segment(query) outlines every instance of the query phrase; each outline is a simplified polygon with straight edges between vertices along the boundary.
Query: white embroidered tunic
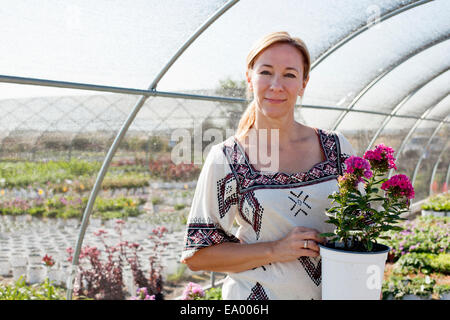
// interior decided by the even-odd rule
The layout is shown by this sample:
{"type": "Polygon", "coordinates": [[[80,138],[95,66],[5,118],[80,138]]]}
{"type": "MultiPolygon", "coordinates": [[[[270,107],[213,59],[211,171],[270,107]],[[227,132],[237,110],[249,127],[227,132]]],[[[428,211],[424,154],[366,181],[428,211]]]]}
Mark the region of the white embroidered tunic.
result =
{"type": "MultiPolygon", "coordinates": [[[[182,259],[192,256],[198,249],[225,242],[239,242],[248,244],[278,240],[285,237],[296,225],[316,229],[321,232],[333,232],[334,226],[323,221],[327,220],[325,213],[331,202],[327,195],[338,190],[337,179],[343,167],[343,162],[348,156],[356,154],[347,139],[340,133],[316,129],[325,159],[306,172],[292,173],[258,171],[251,164],[245,152],[233,136],[212,147],[205,161],[199,177],[187,223],[182,259]],[[235,218],[239,226],[235,235],[232,231],[235,218]]],[[[239,273],[228,273],[222,288],[222,298],[239,300],[250,299],[321,299],[321,258],[301,257],[294,261],[288,262],[276,262],[239,273]]]]}

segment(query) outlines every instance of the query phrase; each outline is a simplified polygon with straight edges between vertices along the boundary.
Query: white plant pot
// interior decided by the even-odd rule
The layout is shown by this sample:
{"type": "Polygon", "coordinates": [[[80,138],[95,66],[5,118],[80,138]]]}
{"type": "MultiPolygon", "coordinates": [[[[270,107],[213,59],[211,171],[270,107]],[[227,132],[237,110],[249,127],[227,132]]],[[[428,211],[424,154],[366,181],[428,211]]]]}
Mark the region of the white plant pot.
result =
{"type": "Polygon", "coordinates": [[[28,264],[30,265],[34,265],[42,263],[42,261],[43,257],[39,254],[36,254],[32,253],[33,254],[29,254],[28,259],[28,264]]]}
{"type": "Polygon", "coordinates": [[[124,283],[128,293],[132,296],[135,296],[136,294],[137,287],[135,283],[134,284],[134,280],[131,269],[128,267],[129,268],[124,268],[123,273],[124,283]]]}
{"type": "Polygon", "coordinates": [[[444,217],[448,214],[444,211],[440,211],[428,210],[422,210],[421,215],[424,216],[431,216],[440,217],[444,217]]]}
{"type": "Polygon", "coordinates": [[[441,293],[440,300],[450,300],[450,292],[447,292],[442,294],[441,293]]]}
{"type": "Polygon", "coordinates": [[[319,244],[322,261],[322,300],[379,300],[380,296],[386,260],[390,248],[384,245],[380,245],[383,251],[373,252],[352,252],[329,248],[319,244]]]}
{"type": "Polygon", "coordinates": [[[26,276],[27,272],[27,266],[25,265],[21,266],[13,266],[13,280],[16,281],[22,276],[26,276]]]}
{"type": "Polygon", "coordinates": [[[421,213],[421,215],[425,217],[428,216],[432,215],[432,211],[428,210],[422,210],[421,213]]]}
{"type": "Polygon", "coordinates": [[[21,267],[21,266],[25,267],[27,264],[27,258],[26,256],[18,255],[13,255],[10,260],[13,267],[21,267]]]}
{"type": "Polygon", "coordinates": [[[433,212],[433,216],[438,217],[444,217],[446,216],[446,212],[444,211],[431,211],[433,212]]]}
{"type": "Polygon", "coordinates": [[[46,277],[48,278],[51,283],[52,281],[56,284],[59,284],[60,278],[60,270],[56,268],[49,268],[47,267],[46,277]]]}
{"type": "Polygon", "coordinates": [[[175,257],[169,257],[165,262],[167,266],[166,269],[167,267],[166,273],[167,275],[171,275],[175,274],[178,268],[178,262],[175,257]]]}
{"type": "Polygon", "coordinates": [[[65,286],[68,287],[67,280],[68,282],[69,278],[71,270],[71,264],[67,263],[65,263],[61,265],[61,267],[59,277],[60,284],[65,286]]]}
{"type": "Polygon", "coordinates": [[[101,227],[102,222],[100,218],[93,218],[91,219],[89,224],[93,227],[101,227]]]}
{"type": "Polygon", "coordinates": [[[27,278],[27,282],[31,284],[40,283],[42,283],[44,279],[45,275],[44,271],[45,271],[43,266],[41,265],[31,265],[28,267],[27,278]]]}
{"type": "Polygon", "coordinates": [[[9,260],[5,259],[1,259],[0,262],[0,275],[3,276],[8,276],[10,272],[11,266],[9,260]]]}

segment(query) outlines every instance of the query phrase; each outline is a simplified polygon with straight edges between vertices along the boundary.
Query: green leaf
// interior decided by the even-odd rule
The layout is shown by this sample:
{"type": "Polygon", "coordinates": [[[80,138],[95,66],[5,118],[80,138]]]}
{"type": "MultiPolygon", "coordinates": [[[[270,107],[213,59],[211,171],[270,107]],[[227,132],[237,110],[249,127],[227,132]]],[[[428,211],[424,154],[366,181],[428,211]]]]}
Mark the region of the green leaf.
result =
{"type": "Polygon", "coordinates": [[[374,197],[376,198],[371,198],[368,200],[369,202],[376,201],[381,201],[386,200],[384,198],[380,197],[374,197]]]}
{"type": "Polygon", "coordinates": [[[332,237],[337,235],[333,233],[332,233],[322,233],[318,235],[321,237],[332,237]]]}

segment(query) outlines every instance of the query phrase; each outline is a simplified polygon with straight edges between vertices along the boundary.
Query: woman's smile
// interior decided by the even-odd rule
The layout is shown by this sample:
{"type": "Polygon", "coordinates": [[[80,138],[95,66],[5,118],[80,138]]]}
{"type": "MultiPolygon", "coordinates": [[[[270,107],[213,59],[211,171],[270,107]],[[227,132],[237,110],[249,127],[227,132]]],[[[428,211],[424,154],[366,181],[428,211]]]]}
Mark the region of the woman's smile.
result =
{"type": "Polygon", "coordinates": [[[269,98],[265,98],[266,101],[272,104],[280,104],[285,102],[286,101],[288,100],[286,99],[277,99],[269,98]]]}

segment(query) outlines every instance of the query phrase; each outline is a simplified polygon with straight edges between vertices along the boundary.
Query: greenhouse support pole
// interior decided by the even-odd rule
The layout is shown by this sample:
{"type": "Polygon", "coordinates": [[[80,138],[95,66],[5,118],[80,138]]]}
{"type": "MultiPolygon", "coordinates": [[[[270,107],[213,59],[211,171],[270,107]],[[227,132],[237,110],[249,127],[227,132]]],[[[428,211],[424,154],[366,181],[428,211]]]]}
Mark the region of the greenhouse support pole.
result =
{"type": "MultiPolygon", "coordinates": [[[[420,118],[416,121],[407,134],[403,140],[399,148],[395,153],[396,157],[398,158],[401,154],[407,143],[412,135],[423,120],[425,120],[426,116],[442,101],[448,96],[448,92],[446,95],[438,99],[439,100],[423,112],[420,118]]],[[[392,175],[394,171],[394,169],[390,169],[389,174],[388,172],[388,177],[389,179],[392,175]]]]}
{"type": "Polygon", "coordinates": [[[426,144],[424,148],[424,151],[419,158],[419,159],[415,167],[413,175],[411,181],[412,185],[414,186],[415,181],[421,164],[423,159],[424,159],[425,152],[427,151],[430,146],[433,139],[442,127],[444,124],[444,122],[441,122],[436,128],[433,133],[430,137],[426,144]]]}
{"type": "Polygon", "coordinates": [[[433,183],[437,170],[438,166],[442,159],[443,154],[445,153],[448,146],[448,142],[447,142],[445,147],[442,150],[433,168],[433,169],[430,181],[429,192],[429,196],[433,195],[432,194],[432,187],[433,183]]]}
{"type": "MultiPolygon", "coordinates": [[[[131,124],[134,120],[137,114],[147,99],[151,95],[143,95],[138,101],[133,109],[120,129],[109,150],[105,158],[101,168],[98,174],[83,215],[82,221],[71,265],[69,277],[67,281],[67,300],[71,300],[72,296],[74,280],[78,268],[80,251],[91,213],[97,196],[104,178],[109,167],[111,161],[119,145],[131,124]]],[[[210,25],[237,2],[239,0],[229,1],[229,2],[223,6],[212,16],[196,30],[190,38],[186,42],[176,53],[165,67],[161,71],[153,81],[148,90],[154,90],[158,82],[169,68],[188,46],[210,25]]]]}
{"type": "Polygon", "coordinates": [[[448,191],[448,184],[450,176],[450,163],[449,163],[446,175],[445,183],[448,191]]]}
{"type": "MultiPolygon", "coordinates": [[[[64,88],[113,93],[143,96],[162,97],[166,98],[221,102],[230,103],[248,103],[247,99],[239,98],[235,98],[216,96],[212,96],[174,92],[151,90],[117,87],[80,83],[33,78],[29,78],[1,75],[0,76],[0,82],[5,83],[11,83],[27,85],[42,86],[57,88],[64,88]]],[[[346,107],[312,105],[302,104],[301,107],[306,109],[346,111],[346,107]]],[[[392,113],[369,110],[360,110],[356,109],[351,112],[386,116],[390,116],[392,113]]],[[[421,119],[418,116],[405,114],[397,114],[393,117],[399,118],[412,119],[421,119]]],[[[440,123],[443,119],[431,118],[427,118],[426,120],[440,123]]],[[[296,107],[300,107],[297,103],[296,107]]],[[[450,121],[446,121],[446,123],[450,123],[450,121]]]]}

